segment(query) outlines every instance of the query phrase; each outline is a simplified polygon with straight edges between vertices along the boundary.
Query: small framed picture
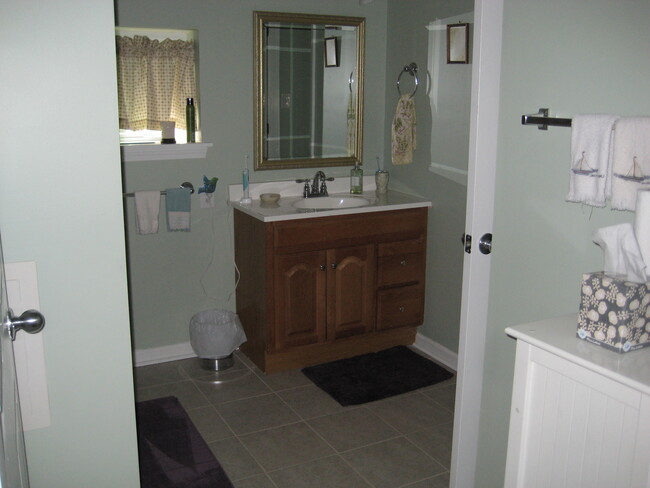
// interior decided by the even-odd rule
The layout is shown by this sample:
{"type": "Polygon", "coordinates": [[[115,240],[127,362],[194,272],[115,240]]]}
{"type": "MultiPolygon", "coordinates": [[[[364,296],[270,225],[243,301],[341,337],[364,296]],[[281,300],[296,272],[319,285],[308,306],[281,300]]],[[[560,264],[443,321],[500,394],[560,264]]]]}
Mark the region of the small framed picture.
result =
{"type": "Polygon", "coordinates": [[[451,24],[447,25],[447,64],[467,64],[469,61],[469,23],[459,23],[457,24],[451,24]]]}
{"type": "Polygon", "coordinates": [[[339,37],[330,37],[324,39],[325,59],[325,67],[340,67],[339,50],[339,37]]]}

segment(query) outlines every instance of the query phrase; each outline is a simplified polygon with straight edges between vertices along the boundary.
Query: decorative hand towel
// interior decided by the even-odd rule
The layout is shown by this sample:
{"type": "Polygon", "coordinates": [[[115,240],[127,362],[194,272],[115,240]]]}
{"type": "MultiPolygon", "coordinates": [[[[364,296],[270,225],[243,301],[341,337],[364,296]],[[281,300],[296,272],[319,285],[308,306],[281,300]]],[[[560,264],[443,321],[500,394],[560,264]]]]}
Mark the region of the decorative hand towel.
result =
{"type": "Polygon", "coordinates": [[[159,222],[160,198],[160,191],[138,191],[134,193],[136,216],[136,232],[139,234],[154,234],[158,232],[159,222]]]}
{"type": "Polygon", "coordinates": [[[611,209],[634,211],[636,206],[637,190],[644,188],[650,188],[650,118],[637,118],[622,118],[615,123],[614,146],[612,168],[612,186],[611,209]]]}
{"type": "Polygon", "coordinates": [[[416,119],[415,102],[410,94],[405,94],[400,97],[398,101],[392,125],[392,132],[391,136],[392,148],[392,163],[396,165],[412,164],[413,156],[413,152],[416,148],[416,119]]]}
{"type": "Polygon", "coordinates": [[[351,156],[355,154],[356,146],[356,109],[355,98],[353,93],[351,93],[348,101],[347,116],[347,155],[351,156]]]}
{"type": "Polygon", "coordinates": [[[610,163],[612,151],[613,129],[618,116],[609,115],[575,115],[572,122],[571,147],[571,161],[569,191],[566,197],[566,201],[586,204],[597,207],[604,207],[609,196],[610,180],[610,163]]]}
{"type": "Polygon", "coordinates": [[[166,202],[167,224],[168,231],[190,231],[191,205],[191,198],[190,200],[191,190],[188,188],[171,188],[166,190],[166,202]]]}

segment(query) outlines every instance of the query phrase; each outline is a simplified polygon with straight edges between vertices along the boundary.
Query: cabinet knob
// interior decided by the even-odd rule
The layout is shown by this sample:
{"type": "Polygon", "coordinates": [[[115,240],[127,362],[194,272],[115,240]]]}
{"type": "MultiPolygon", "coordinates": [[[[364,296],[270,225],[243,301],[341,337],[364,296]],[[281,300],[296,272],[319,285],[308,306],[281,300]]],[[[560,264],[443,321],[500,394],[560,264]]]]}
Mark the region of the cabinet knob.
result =
{"type": "Polygon", "coordinates": [[[324,265],[320,265],[320,270],[326,270],[326,265],[322,264],[324,265]]]}
{"type": "Polygon", "coordinates": [[[399,312],[403,313],[404,311],[405,313],[405,307],[401,306],[400,308],[399,306],[399,312]]]}
{"type": "Polygon", "coordinates": [[[401,266],[406,266],[406,262],[407,263],[406,259],[403,259],[400,263],[401,266]]]}
{"type": "Polygon", "coordinates": [[[332,263],[331,266],[332,269],[336,269],[337,267],[337,263],[332,263]]]}

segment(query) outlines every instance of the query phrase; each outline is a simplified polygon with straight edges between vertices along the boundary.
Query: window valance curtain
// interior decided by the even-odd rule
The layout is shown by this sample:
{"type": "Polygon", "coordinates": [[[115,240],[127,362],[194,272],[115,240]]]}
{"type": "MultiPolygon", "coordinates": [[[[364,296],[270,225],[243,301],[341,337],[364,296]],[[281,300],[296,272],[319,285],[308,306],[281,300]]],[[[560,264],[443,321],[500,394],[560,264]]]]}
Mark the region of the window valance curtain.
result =
{"type": "Polygon", "coordinates": [[[185,106],[187,97],[196,97],[195,88],[195,54],[193,42],[167,39],[163,41],[153,40],[145,36],[137,36],[132,37],[116,36],[117,52],[119,121],[119,129],[142,130],[161,130],[160,121],[174,121],[178,129],[185,129],[185,106]]]}

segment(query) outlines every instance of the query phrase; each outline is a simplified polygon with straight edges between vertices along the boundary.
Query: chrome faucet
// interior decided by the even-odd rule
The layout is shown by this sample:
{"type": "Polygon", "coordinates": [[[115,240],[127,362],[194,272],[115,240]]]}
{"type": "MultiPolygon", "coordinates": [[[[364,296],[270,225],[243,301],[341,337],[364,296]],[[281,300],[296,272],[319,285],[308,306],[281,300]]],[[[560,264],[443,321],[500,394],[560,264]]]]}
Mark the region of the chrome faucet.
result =
{"type": "Polygon", "coordinates": [[[295,181],[298,183],[304,183],[303,193],[303,197],[308,198],[328,196],[328,192],[326,184],[326,181],[332,181],[335,179],[332,177],[326,177],[323,171],[317,171],[312,181],[311,187],[309,184],[310,179],[299,179],[295,181]]]}

